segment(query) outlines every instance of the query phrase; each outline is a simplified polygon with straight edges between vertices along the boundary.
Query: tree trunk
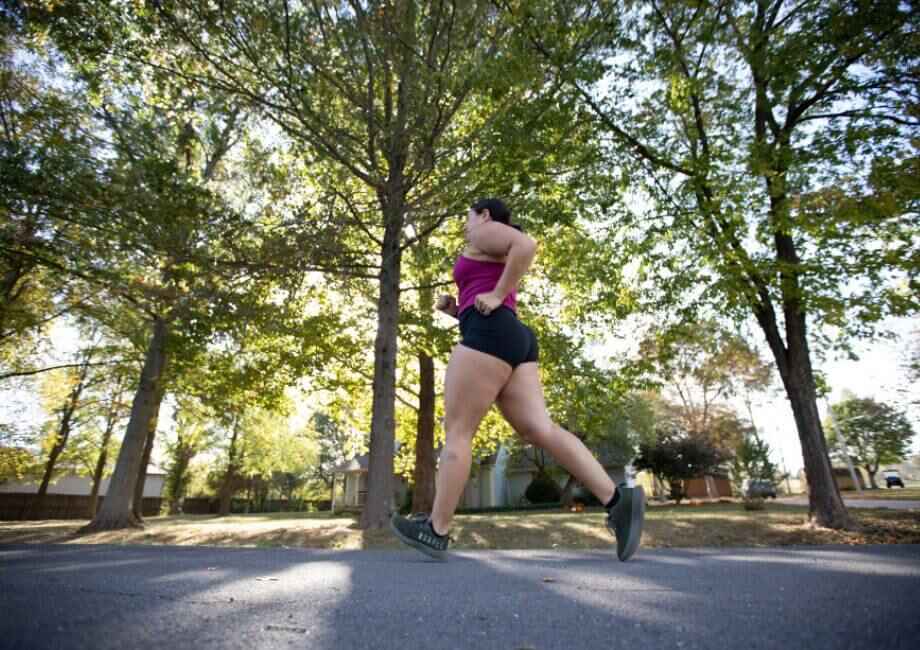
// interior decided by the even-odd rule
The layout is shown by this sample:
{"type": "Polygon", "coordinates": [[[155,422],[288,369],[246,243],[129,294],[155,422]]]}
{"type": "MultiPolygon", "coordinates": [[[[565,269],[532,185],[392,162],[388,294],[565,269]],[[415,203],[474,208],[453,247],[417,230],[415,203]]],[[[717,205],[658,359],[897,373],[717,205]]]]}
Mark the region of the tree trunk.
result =
{"type": "Polygon", "coordinates": [[[167,358],[168,326],[162,318],[158,317],[153,320],[153,332],[138,387],[135,395],[125,436],[107,493],[100,510],[89,525],[82,528],[79,532],[90,532],[143,526],[132,511],[134,492],[142,461],[145,447],[152,420],[154,428],[159,406],[158,400],[162,399],[161,385],[167,358]]]}
{"type": "Polygon", "coordinates": [[[363,509],[359,525],[362,529],[381,528],[387,525],[391,512],[394,508],[394,498],[392,486],[395,420],[395,391],[397,340],[399,313],[401,258],[400,240],[403,223],[403,204],[400,200],[397,205],[385,206],[387,221],[383,243],[379,281],[378,326],[375,345],[372,417],[368,475],[368,490],[366,503],[363,509]]]}
{"type": "Polygon", "coordinates": [[[105,465],[107,461],[107,450],[104,446],[98,458],[94,472],[89,504],[87,514],[89,519],[93,519],[96,515],[98,504],[98,498],[100,486],[105,465]]]}
{"type": "Polygon", "coordinates": [[[873,470],[871,465],[864,466],[869,477],[870,485],[870,489],[880,489],[876,481],[875,477],[878,471],[877,467],[873,470]]]}
{"type": "Polygon", "coordinates": [[[798,324],[787,322],[797,318],[792,314],[786,314],[788,351],[781,341],[772,308],[760,310],[757,316],[774,356],[792,409],[802,449],[804,466],[809,488],[809,510],[811,519],[821,526],[832,528],[850,528],[852,524],[842,500],[833,473],[817,408],[815,384],[805,339],[804,316],[798,324]]]}
{"type": "Polygon", "coordinates": [[[78,407],[80,398],[84,389],[91,359],[91,355],[86,355],[79,371],[78,381],[71,391],[63,408],[58,432],[48,458],[40,485],[35,497],[31,500],[30,505],[35,515],[40,515],[57,460],[67,444],[71,430],[73,416],[78,407]]]}
{"type": "Polygon", "coordinates": [[[10,311],[13,304],[21,294],[23,290],[23,284],[19,284],[21,279],[25,274],[23,261],[17,259],[12,267],[10,267],[0,280],[0,340],[6,336],[7,326],[7,315],[10,311]]]}
{"type": "Polygon", "coordinates": [[[755,272],[750,272],[757,293],[753,300],[753,311],[765,334],[780,373],[793,413],[802,447],[804,465],[809,487],[809,507],[811,520],[821,526],[832,528],[850,528],[852,524],[834,479],[816,403],[816,390],[807,339],[806,306],[802,299],[801,262],[787,224],[791,221],[787,180],[788,166],[794,157],[791,145],[791,134],[796,122],[787,122],[780,134],[768,127],[769,117],[774,113],[768,86],[769,80],[767,34],[761,31],[762,21],[755,25],[755,37],[759,44],[753,51],[750,62],[755,84],[755,156],[760,159],[751,161],[759,168],[769,200],[769,215],[778,272],[782,312],[785,329],[785,346],[780,333],[768,283],[755,272]]]}
{"type": "Polygon", "coordinates": [[[169,485],[168,489],[170,497],[169,505],[169,515],[182,514],[182,499],[184,495],[186,476],[190,462],[193,456],[192,450],[186,446],[180,435],[177,445],[176,455],[173,466],[170,468],[168,477],[169,485]]]}
{"type": "Polygon", "coordinates": [[[672,498],[678,506],[685,495],[683,487],[683,480],[677,479],[673,479],[669,481],[671,498],[672,498]]]}
{"type": "Polygon", "coordinates": [[[71,421],[75,407],[73,396],[72,394],[62,413],[59,429],[45,466],[43,477],[36,495],[38,498],[37,503],[45,496],[58,458],[65,447],[68,440],[71,426],[71,421]]]}
{"type": "Polygon", "coordinates": [[[419,408],[416,447],[412,511],[430,513],[433,506],[435,493],[435,464],[434,441],[435,415],[435,380],[433,358],[424,352],[420,352],[418,356],[420,376],[419,408]]]}
{"type": "Polygon", "coordinates": [[[101,444],[100,453],[94,470],[92,484],[89,507],[88,508],[88,517],[92,520],[96,515],[98,504],[98,496],[107,460],[109,442],[114,431],[118,410],[118,405],[121,400],[121,389],[114,393],[106,418],[106,425],[101,444]]]}
{"type": "Polygon", "coordinates": [[[135,516],[139,521],[143,522],[143,493],[146,481],[147,474],[147,470],[154,443],[158,418],[159,405],[162,401],[162,393],[157,401],[156,414],[150,419],[150,429],[148,433],[136,483],[134,491],[133,502],[133,511],[135,516]]]}
{"type": "Polygon", "coordinates": [[[237,466],[236,449],[239,430],[239,418],[234,418],[233,428],[229,452],[228,468],[221,486],[219,494],[220,502],[219,507],[218,516],[226,516],[230,513],[233,495],[236,488],[236,474],[237,466]]]}

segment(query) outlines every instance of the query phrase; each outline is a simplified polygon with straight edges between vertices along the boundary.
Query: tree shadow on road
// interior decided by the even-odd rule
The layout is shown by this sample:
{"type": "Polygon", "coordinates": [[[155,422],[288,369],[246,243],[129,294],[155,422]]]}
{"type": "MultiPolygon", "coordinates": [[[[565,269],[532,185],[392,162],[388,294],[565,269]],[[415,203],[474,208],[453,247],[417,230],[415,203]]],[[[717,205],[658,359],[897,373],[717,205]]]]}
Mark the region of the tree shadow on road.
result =
{"type": "Polygon", "coordinates": [[[697,550],[642,550],[631,562],[619,563],[611,550],[590,552],[554,551],[458,552],[446,563],[435,562],[414,551],[324,551],[82,545],[0,546],[0,605],[5,614],[0,630],[5,643],[80,648],[189,646],[201,644],[228,647],[293,644],[313,648],[372,647],[433,644],[445,648],[590,648],[641,644],[647,647],[733,646],[745,639],[767,645],[840,647],[884,643],[886,647],[910,647],[920,631],[913,607],[920,595],[920,548],[909,546],[858,549],[832,548],[697,550]],[[899,598],[879,602],[874,615],[866,614],[873,597],[896,592],[899,598]],[[828,616],[829,609],[849,612],[847,617],[828,616]],[[884,613],[884,626],[874,616],[884,613]]]}

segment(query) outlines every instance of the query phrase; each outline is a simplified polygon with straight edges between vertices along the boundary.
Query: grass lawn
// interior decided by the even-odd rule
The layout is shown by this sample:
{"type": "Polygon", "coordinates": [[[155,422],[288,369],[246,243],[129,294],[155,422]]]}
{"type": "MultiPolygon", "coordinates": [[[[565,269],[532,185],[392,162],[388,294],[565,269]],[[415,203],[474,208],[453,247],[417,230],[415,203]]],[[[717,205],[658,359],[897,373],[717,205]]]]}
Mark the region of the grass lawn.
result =
{"type": "Polygon", "coordinates": [[[845,499],[891,500],[916,500],[920,501],[920,486],[910,486],[905,488],[896,488],[888,489],[883,487],[879,489],[864,489],[861,494],[852,490],[848,490],[842,493],[845,499]]]}
{"type": "MultiPolygon", "coordinates": [[[[74,536],[75,531],[87,521],[61,520],[0,522],[0,543],[28,542],[208,545],[252,547],[295,547],[332,549],[403,548],[389,530],[364,532],[357,528],[355,516],[326,513],[275,513],[242,515],[219,518],[211,515],[147,517],[145,528],[74,536]]],[[[850,510],[851,516],[863,526],[861,532],[815,529],[806,523],[806,508],[770,503],[761,511],[745,511],[736,502],[655,506],[648,507],[643,539],[643,547],[732,547],[837,544],[920,543],[920,512],[874,509],[850,510]]],[[[588,549],[609,548],[613,539],[604,526],[604,511],[596,509],[579,513],[539,511],[457,515],[452,529],[453,549],[588,549]]]]}

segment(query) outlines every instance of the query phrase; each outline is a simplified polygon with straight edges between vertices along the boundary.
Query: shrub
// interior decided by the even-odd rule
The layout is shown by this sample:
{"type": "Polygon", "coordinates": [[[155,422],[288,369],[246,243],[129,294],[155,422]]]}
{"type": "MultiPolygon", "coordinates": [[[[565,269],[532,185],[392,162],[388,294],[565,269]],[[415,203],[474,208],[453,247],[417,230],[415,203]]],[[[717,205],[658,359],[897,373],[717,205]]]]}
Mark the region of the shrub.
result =
{"type": "Polygon", "coordinates": [[[744,509],[749,511],[764,510],[765,508],[765,499],[762,497],[743,497],[743,505],[744,509]]]}
{"type": "Polygon", "coordinates": [[[528,501],[535,504],[553,502],[559,502],[561,495],[561,491],[557,483],[548,475],[544,473],[538,473],[525,491],[525,496],[528,501]]]}

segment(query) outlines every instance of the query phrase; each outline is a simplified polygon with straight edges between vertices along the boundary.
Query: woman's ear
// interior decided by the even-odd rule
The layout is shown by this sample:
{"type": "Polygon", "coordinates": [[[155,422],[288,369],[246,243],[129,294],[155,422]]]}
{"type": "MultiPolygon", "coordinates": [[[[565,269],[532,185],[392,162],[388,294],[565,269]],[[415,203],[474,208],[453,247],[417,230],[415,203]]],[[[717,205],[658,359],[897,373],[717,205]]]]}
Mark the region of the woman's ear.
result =
{"type": "Polygon", "coordinates": [[[480,214],[481,214],[485,220],[491,220],[491,214],[489,208],[484,208],[480,214]]]}

